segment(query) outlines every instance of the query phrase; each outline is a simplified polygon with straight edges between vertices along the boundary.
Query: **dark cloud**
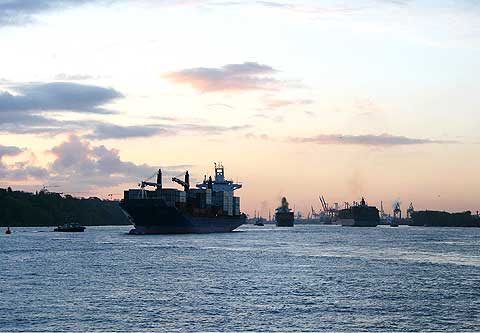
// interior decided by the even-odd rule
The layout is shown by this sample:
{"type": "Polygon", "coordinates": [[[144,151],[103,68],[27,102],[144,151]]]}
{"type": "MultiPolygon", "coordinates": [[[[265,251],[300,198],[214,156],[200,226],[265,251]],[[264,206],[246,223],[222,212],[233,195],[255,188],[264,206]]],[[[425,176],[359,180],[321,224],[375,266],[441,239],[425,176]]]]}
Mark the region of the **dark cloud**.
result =
{"type": "Polygon", "coordinates": [[[180,71],[168,73],[164,77],[176,83],[185,84],[189,84],[195,89],[202,92],[229,91],[262,90],[277,90],[282,83],[271,76],[277,72],[275,69],[267,65],[260,64],[256,62],[247,62],[240,64],[228,64],[218,68],[208,68],[202,67],[185,69],[180,71]]]}
{"type": "Polygon", "coordinates": [[[3,156],[15,156],[23,152],[23,149],[13,146],[6,146],[0,145],[0,161],[3,156]]]}
{"type": "Polygon", "coordinates": [[[63,121],[50,117],[48,113],[68,112],[104,114],[110,114],[115,112],[104,109],[103,106],[123,96],[120,92],[110,88],[73,83],[57,82],[42,84],[38,83],[9,86],[9,90],[0,91],[0,133],[29,134],[45,134],[54,135],[60,133],[91,129],[93,125],[99,123],[94,121],[63,121]]]}
{"type": "Polygon", "coordinates": [[[55,82],[53,83],[39,83],[25,84],[12,87],[16,94],[13,94],[7,91],[0,91],[0,112],[13,112],[11,111],[24,112],[30,111],[37,112],[60,111],[88,112],[97,113],[112,113],[100,107],[124,95],[113,89],[90,85],[86,85],[68,82],[55,82]]]}
{"type": "Polygon", "coordinates": [[[321,134],[313,137],[291,138],[290,141],[300,143],[332,144],[335,145],[354,145],[377,146],[387,146],[410,145],[432,144],[451,143],[454,142],[436,140],[412,138],[401,136],[396,136],[388,134],[374,135],[331,135],[321,134]]]}
{"type": "Polygon", "coordinates": [[[2,26],[22,24],[29,23],[34,21],[33,16],[40,13],[51,10],[69,8],[67,7],[76,6],[88,3],[99,2],[106,2],[99,0],[2,0],[0,3],[0,27],[2,26]]]}
{"type": "Polygon", "coordinates": [[[31,179],[43,180],[48,178],[48,170],[44,168],[40,167],[31,166],[25,163],[17,163],[12,166],[6,166],[0,163],[0,177],[7,180],[17,180],[15,181],[31,179]]]}

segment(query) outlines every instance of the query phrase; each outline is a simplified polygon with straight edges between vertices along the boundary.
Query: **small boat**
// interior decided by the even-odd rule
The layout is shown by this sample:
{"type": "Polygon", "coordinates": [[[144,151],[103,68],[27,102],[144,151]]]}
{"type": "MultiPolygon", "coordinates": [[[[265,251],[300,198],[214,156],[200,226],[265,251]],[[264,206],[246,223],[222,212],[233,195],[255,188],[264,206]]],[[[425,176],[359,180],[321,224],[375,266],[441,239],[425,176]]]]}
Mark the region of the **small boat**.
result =
{"type": "Polygon", "coordinates": [[[84,231],[86,228],[78,223],[67,223],[54,229],[54,232],[84,232],[84,231]]]}
{"type": "Polygon", "coordinates": [[[256,220],[254,224],[256,226],[264,226],[264,222],[263,224],[262,219],[260,219],[260,218],[256,220]]]}
{"type": "Polygon", "coordinates": [[[7,231],[6,229],[5,234],[9,235],[10,234],[13,232],[11,231],[9,226],[7,226],[7,231]]]}

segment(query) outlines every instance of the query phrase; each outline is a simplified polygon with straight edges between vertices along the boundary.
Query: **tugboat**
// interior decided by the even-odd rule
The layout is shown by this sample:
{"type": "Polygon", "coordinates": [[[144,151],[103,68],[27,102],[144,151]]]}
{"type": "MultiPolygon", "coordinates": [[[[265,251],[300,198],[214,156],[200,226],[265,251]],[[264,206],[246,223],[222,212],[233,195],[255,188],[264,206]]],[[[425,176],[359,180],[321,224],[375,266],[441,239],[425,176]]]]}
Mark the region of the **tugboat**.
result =
{"type": "Polygon", "coordinates": [[[264,226],[263,220],[265,219],[259,218],[258,217],[254,224],[256,226],[264,226]]]}
{"type": "Polygon", "coordinates": [[[379,211],[376,207],[372,206],[368,206],[364,198],[363,197],[360,203],[355,203],[351,206],[347,205],[344,209],[341,209],[338,213],[338,219],[342,226],[369,227],[376,227],[380,222],[379,211]]]}
{"type": "Polygon", "coordinates": [[[78,223],[65,223],[65,224],[54,229],[54,232],[84,232],[84,231],[86,228],[78,223]]]}
{"type": "Polygon", "coordinates": [[[293,227],[294,225],[294,213],[289,207],[288,201],[284,196],[281,201],[281,206],[276,209],[275,218],[277,228],[278,227],[293,227]]]}
{"type": "Polygon", "coordinates": [[[160,169],[150,179],[156,177],[156,182],[145,180],[140,183],[140,189],[131,189],[124,191],[124,198],[120,201],[120,206],[135,228],[130,230],[130,234],[176,234],[199,233],[212,233],[231,232],[246,222],[246,215],[240,212],[240,197],[234,196],[234,191],[241,188],[243,184],[238,184],[225,178],[223,164],[215,164],[215,179],[205,177],[203,182],[196,185],[196,188],[191,188],[188,170],[184,176],[184,180],[174,177],[172,181],[182,186],[183,190],[162,187],[162,173],[160,169]],[[156,188],[153,190],[145,190],[147,186],[156,188]]]}

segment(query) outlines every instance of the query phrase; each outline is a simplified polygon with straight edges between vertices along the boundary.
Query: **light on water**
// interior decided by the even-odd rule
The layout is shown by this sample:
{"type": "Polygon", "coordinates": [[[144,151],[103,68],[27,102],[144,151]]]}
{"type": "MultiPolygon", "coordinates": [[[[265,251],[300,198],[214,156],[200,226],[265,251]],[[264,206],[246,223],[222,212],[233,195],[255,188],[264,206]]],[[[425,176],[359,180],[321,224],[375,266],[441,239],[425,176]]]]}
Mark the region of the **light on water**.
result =
{"type": "Polygon", "coordinates": [[[269,227],[242,226],[237,232],[223,234],[131,236],[127,234],[129,227],[89,227],[85,233],[59,235],[44,228],[15,228],[13,235],[1,235],[2,291],[0,299],[0,331],[71,331],[170,330],[193,331],[309,331],[313,330],[346,331],[410,331],[425,330],[480,331],[480,297],[479,282],[480,250],[478,229],[436,228],[345,228],[334,226],[299,226],[282,230],[269,227]]]}

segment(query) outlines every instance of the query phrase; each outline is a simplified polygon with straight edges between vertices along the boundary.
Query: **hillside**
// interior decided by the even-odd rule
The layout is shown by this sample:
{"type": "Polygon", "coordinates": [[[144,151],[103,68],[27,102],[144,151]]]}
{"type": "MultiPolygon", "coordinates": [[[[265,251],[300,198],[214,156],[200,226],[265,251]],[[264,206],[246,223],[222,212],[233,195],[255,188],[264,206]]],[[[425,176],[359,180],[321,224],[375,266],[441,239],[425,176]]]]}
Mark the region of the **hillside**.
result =
{"type": "Polygon", "coordinates": [[[130,224],[120,208],[117,201],[102,200],[98,198],[76,198],[68,195],[64,197],[59,194],[43,191],[36,193],[31,193],[0,188],[0,226],[10,226],[14,227],[23,226],[55,226],[65,223],[66,219],[73,219],[74,221],[86,226],[103,225],[125,225],[130,224]]]}

